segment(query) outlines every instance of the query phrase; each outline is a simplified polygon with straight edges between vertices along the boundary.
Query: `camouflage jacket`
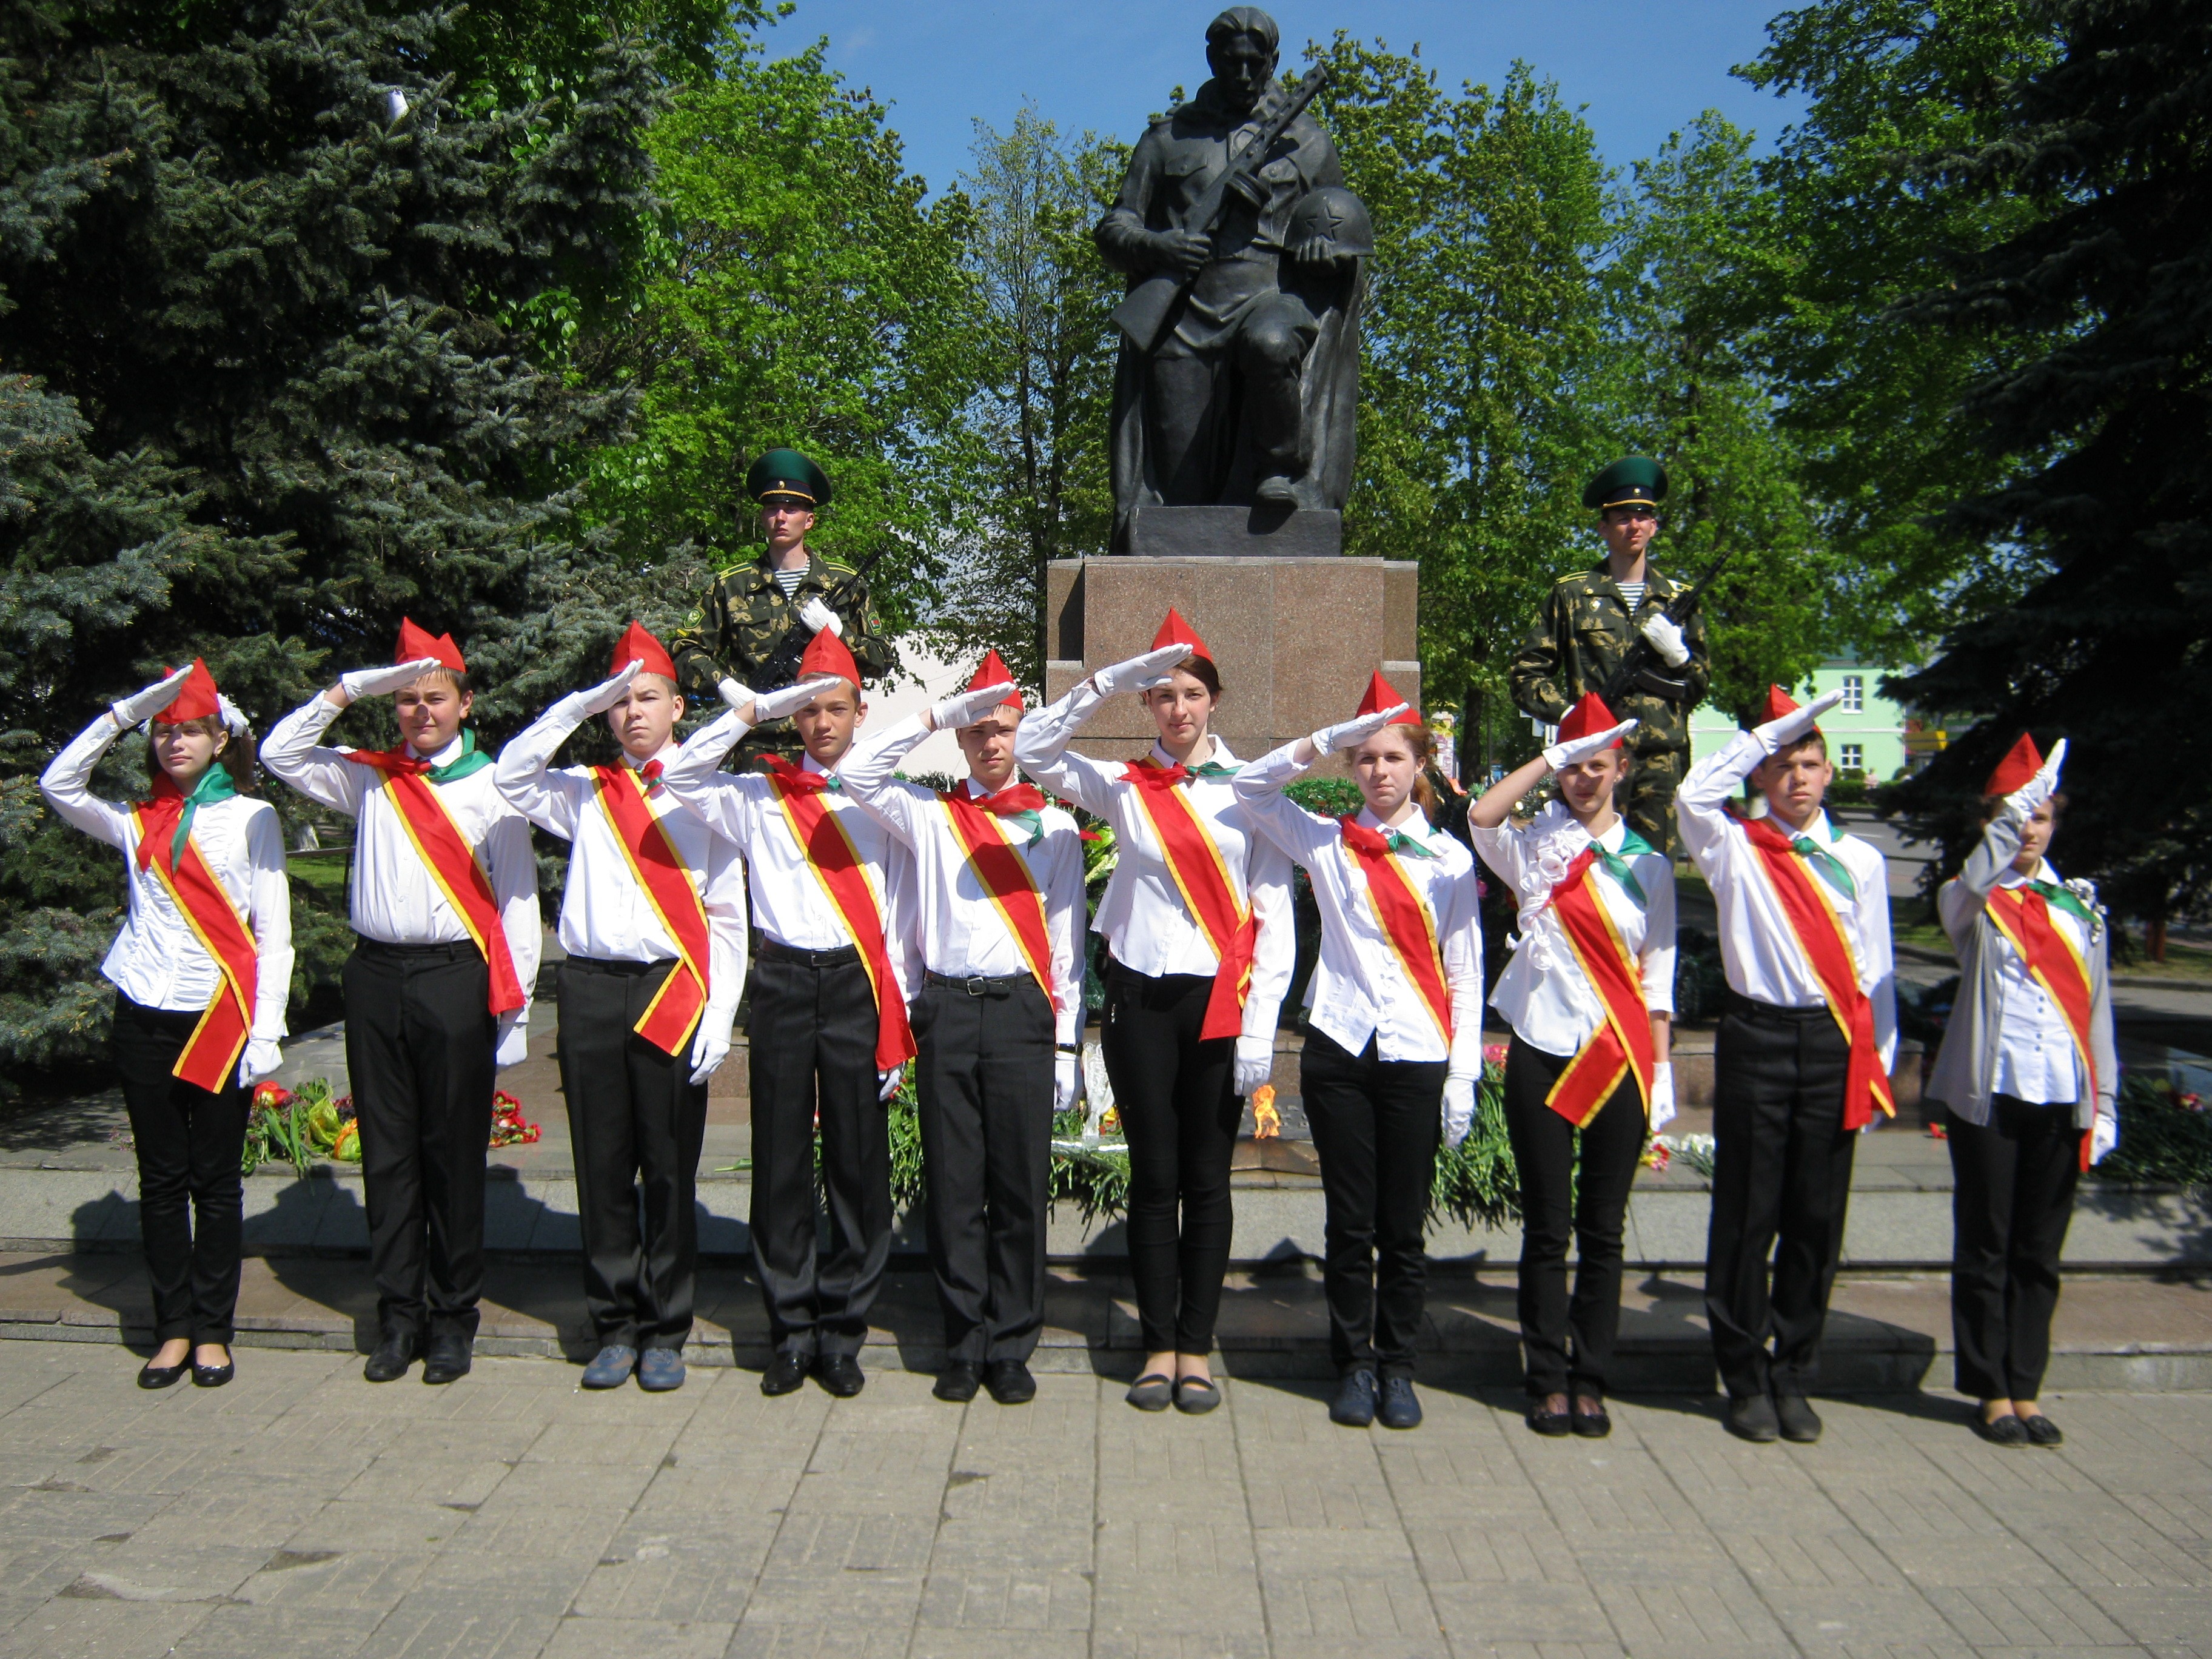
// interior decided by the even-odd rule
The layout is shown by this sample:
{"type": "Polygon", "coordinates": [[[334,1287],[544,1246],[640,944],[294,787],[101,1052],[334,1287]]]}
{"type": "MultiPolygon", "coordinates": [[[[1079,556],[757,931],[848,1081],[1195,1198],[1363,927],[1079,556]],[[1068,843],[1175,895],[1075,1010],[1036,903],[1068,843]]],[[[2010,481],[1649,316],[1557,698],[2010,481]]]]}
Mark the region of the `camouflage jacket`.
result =
{"type": "MultiPolygon", "coordinates": [[[[762,558],[750,559],[723,572],[712,585],[693,619],[670,639],[671,655],[686,689],[709,696],[720,678],[732,676],[750,688],[762,691],[790,681],[795,675],[767,676],[767,665],[794,629],[800,649],[811,636],[798,615],[811,598],[828,599],[832,586],[852,574],[852,566],[811,553],[809,566],[793,596],[787,599],[762,558]]],[[[865,680],[880,679],[894,666],[895,658],[865,582],[854,582],[830,604],[844,625],[842,636],[865,680]]]]}
{"type": "MultiPolygon", "coordinates": [[[[1515,704],[1531,716],[1555,725],[1586,692],[1601,691],[1638,635],[1643,621],[1684,589],[1682,584],[1647,564],[1647,586],[1641,604],[1632,615],[1605,562],[1559,577],[1546,597],[1536,625],[1508,669],[1509,684],[1515,704]]],[[[1706,695],[1711,671],[1701,611],[1682,630],[1692,658],[1680,672],[1687,684],[1687,695],[1678,702],[1634,685],[1610,707],[1617,718],[1641,721],[1630,743],[1638,755],[1688,749],[1690,714],[1706,695]]]]}

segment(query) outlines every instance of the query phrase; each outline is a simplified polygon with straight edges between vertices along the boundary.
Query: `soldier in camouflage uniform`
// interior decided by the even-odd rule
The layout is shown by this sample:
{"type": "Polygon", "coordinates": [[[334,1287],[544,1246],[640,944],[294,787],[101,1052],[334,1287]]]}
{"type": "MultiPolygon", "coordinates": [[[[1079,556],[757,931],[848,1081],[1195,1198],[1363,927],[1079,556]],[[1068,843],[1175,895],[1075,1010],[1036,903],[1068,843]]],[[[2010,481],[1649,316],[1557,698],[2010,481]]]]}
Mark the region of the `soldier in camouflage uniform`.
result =
{"type": "MultiPolygon", "coordinates": [[[[732,708],[750,699],[753,690],[767,690],[795,679],[797,658],[812,635],[825,625],[837,630],[866,679],[879,679],[896,662],[865,582],[855,578],[849,564],[809,552],[804,538],[816,525],[815,510],[830,501],[830,483],[817,465],[793,449],[776,449],[763,454],[747,472],[746,493],[760,504],[762,528],[769,546],[762,555],[721,573],[690,623],[670,638],[671,651],[681,680],[696,692],[718,691],[732,708]]],[[[802,750],[794,724],[787,718],[755,727],[738,745],[735,765],[744,770],[758,755],[772,751],[796,763],[802,750]]]]}
{"type": "Polygon", "coordinates": [[[1673,798],[1689,763],[1689,721],[1710,685],[1710,661],[1700,615],[1678,628],[1661,612],[1686,586],[1647,564],[1644,550],[1657,529],[1656,507],[1668,491],[1667,472],[1653,459],[1630,456],[1601,470],[1583,492],[1583,505],[1597,510],[1608,556],[1595,566],[1560,577],[1547,596],[1538,623],[1509,669],[1509,685],[1516,707],[1554,726],[1585,692],[1601,692],[1619,717],[1641,722],[1627,741],[1636,763],[1622,811],[1629,826],[1656,848],[1672,853],[1675,834],[1673,798]],[[1616,698],[1605,686],[1639,634],[1651,641],[1647,668],[1616,698]]]}

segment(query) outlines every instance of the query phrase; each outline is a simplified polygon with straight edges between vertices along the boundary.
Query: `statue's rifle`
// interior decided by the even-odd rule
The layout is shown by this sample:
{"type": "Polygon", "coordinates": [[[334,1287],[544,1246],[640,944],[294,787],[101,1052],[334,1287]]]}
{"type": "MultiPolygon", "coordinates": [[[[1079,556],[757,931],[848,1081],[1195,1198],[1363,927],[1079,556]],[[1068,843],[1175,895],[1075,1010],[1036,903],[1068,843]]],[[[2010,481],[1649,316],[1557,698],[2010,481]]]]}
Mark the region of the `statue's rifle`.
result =
{"type": "MultiPolygon", "coordinates": [[[[1632,688],[1678,702],[1687,700],[1687,678],[1678,671],[1667,669],[1657,659],[1656,648],[1638,631],[1599,695],[1608,708],[1618,708],[1617,701],[1632,688]]],[[[1698,611],[1702,599],[1725,567],[1734,550],[1732,546],[1724,550],[1692,586],[1679,592],[1661,607],[1661,613],[1678,627],[1684,627],[1698,611]]]]}
{"type": "MultiPolygon", "coordinates": [[[[1194,204],[1181,228],[1212,236],[1218,229],[1231,191],[1254,182],[1273,146],[1330,78],[1326,66],[1316,66],[1291,89],[1287,99],[1194,204]]],[[[1164,337],[1197,276],[1161,271],[1138,282],[1112,313],[1112,319],[1137,348],[1150,352],[1164,337]]]]}

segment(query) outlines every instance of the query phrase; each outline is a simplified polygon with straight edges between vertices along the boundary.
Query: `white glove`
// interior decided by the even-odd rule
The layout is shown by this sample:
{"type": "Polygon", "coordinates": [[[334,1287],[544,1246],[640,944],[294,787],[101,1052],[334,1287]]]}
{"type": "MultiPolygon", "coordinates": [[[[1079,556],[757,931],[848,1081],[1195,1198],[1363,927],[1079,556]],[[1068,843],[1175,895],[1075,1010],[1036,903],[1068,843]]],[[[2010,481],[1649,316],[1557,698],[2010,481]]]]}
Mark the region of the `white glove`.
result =
{"type": "Polygon", "coordinates": [[[249,1085],[275,1073],[283,1063],[279,1041],[273,1039],[252,1039],[248,1042],[240,1062],[238,1081],[240,1085],[249,1085]]]}
{"type": "Polygon", "coordinates": [[[799,619],[817,634],[826,629],[837,637],[842,637],[842,622],[818,595],[810,599],[799,612],[799,619]]]}
{"type": "Polygon", "coordinates": [[[695,1036],[689,1058],[691,1067],[689,1081],[695,1085],[706,1083],[726,1058],[731,1046],[726,1026],[711,1017],[703,1018],[695,1036]]]}
{"type": "Polygon", "coordinates": [[[726,708],[732,710],[741,709],[755,701],[755,692],[733,678],[725,677],[717,682],[717,690],[726,708]]]}
{"type": "Polygon", "coordinates": [[[897,1093],[904,1077],[903,1067],[899,1067],[878,1073],[879,1084],[878,1098],[881,1103],[889,1103],[897,1093]]]}
{"type": "Polygon", "coordinates": [[[2061,738],[2043,765],[2025,785],[2005,799],[2006,808],[2024,822],[2056,792],[2061,768],[2068,748],[2067,740],[2061,738]]]}
{"type": "Polygon", "coordinates": [[[954,731],[974,724],[1003,704],[1015,689],[1012,682],[1004,682],[958,694],[935,704],[932,711],[933,726],[936,731],[954,731]]]}
{"type": "Polygon", "coordinates": [[[565,711],[583,718],[600,714],[611,708],[627,696],[630,685],[641,670],[642,665],[633,661],[615,675],[588,690],[571,694],[561,701],[565,711]]]}
{"type": "Polygon", "coordinates": [[[1679,668],[1688,661],[1691,654],[1686,644],[1681,629],[1661,611],[1650,616],[1641,625],[1640,631],[1644,637],[1651,643],[1668,666],[1679,668]]]}
{"type": "Polygon", "coordinates": [[[1578,763],[1609,748],[1637,727],[1639,722],[1632,718],[1601,732],[1593,733],[1547,748],[1543,752],[1547,764],[1555,772],[1568,765],[1578,763]]]}
{"type": "Polygon", "coordinates": [[[1656,1063],[1653,1073],[1648,1126],[1650,1133],[1657,1133],[1674,1119],[1677,1111],[1674,1076],[1671,1061],[1656,1063]]]}
{"type": "Polygon", "coordinates": [[[1455,1148],[1465,1139],[1473,1124],[1476,1106],[1476,1078],[1472,1074],[1448,1075],[1444,1085],[1442,1102],[1442,1128],[1445,1146],[1455,1148]]]}
{"type": "Polygon", "coordinates": [[[2099,1109],[2090,1133],[2090,1162],[2092,1165],[2099,1163],[2117,1146],[2118,1137],[2117,1117],[2111,1112],[2099,1109]]]}
{"type": "Polygon", "coordinates": [[[757,723],[764,723],[795,714],[838,682],[836,676],[815,676],[793,685],[757,695],[752,699],[757,723]]]}
{"type": "Polygon", "coordinates": [[[180,696],[182,683],[191,671],[189,665],[112,705],[110,709],[120,726],[126,730],[141,725],[169,707],[180,696]]]}
{"type": "Polygon", "coordinates": [[[504,1070],[524,1062],[528,1057],[526,1017],[516,1014],[501,1016],[498,1039],[495,1054],[495,1070],[504,1070]]]}
{"type": "Polygon", "coordinates": [[[1168,683],[1171,671],[1192,656],[1190,647],[1174,644],[1097,670],[1090,678],[1101,696],[1112,696],[1126,692],[1141,692],[1168,683]]]}
{"type": "Polygon", "coordinates": [[[1783,717],[1754,728],[1754,734],[1769,757],[1794,744],[1811,732],[1820,716],[1841,702],[1845,693],[1839,688],[1831,691],[1783,717]]]}
{"type": "Polygon", "coordinates": [[[1234,1064],[1234,1094],[1246,1099],[1271,1080],[1273,1064],[1273,1044],[1271,1036],[1240,1035],[1236,1041],[1234,1064]]]}
{"type": "Polygon", "coordinates": [[[1401,703],[1393,708],[1326,727],[1311,733],[1310,739],[1318,755],[1322,756],[1352,749],[1384,728],[1399,714],[1406,712],[1410,705],[1401,703]]]}
{"type": "Polygon", "coordinates": [[[1060,1053],[1056,1055],[1054,1068],[1054,1110],[1056,1114],[1072,1109],[1076,1101],[1079,1089],[1079,1057],[1073,1054],[1060,1053]]]}
{"type": "Polygon", "coordinates": [[[416,683],[426,674],[444,667],[437,659],[425,658],[384,668],[356,670],[341,675],[340,684],[349,699],[392,694],[416,683]]]}

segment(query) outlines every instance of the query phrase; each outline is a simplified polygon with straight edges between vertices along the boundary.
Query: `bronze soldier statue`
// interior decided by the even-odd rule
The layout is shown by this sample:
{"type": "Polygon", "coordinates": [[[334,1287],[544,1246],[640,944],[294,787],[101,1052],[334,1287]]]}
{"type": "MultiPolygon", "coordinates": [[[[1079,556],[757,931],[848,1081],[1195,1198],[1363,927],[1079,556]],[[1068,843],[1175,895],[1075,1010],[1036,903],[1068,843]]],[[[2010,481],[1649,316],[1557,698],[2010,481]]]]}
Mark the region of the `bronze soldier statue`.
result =
{"type": "Polygon", "coordinates": [[[1674,796],[1689,763],[1689,719],[1710,687],[1711,669],[1702,617],[1694,609],[1679,627],[1664,609],[1685,592],[1684,585],[1648,563],[1647,550],[1658,528],[1657,508],[1668,493],[1668,473],[1655,459],[1629,456],[1602,469],[1584,489],[1583,503],[1596,511],[1608,556],[1598,564],[1559,578],[1547,596],[1535,627],[1508,671],[1511,696],[1523,713],[1555,726],[1583,694],[1598,691],[1618,717],[1641,722],[1628,740],[1635,769],[1621,810],[1630,827],[1657,850],[1672,852],[1674,841],[1674,796]],[[1618,671],[1640,636],[1656,658],[1617,686],[1618,671]]]}
{"type": "MultiPolygon", "coordinates": [[[[824,626],[837,630],[866,679],[881,678],[896,663],[862,574],[842,562],[810,552],[805,539],[815,526],[817,510],[831,501],[830,483],[818,465],[794,450],[782,448],[762,453],[747,471],[745,491],[760,507],[760,524],[767,545],[760,556],[726,569],[711,586],[691,623],[673,634],[669,643],[679,677],[696,692],[716,691],[733,704],[796,679],[799,658],[808,641],[824,626]]],[[[793,723],[783,719],[753,729],[738,747],[739,769],[762,752],[775,752],[796,762],[800,747],[793,723]]]]}

